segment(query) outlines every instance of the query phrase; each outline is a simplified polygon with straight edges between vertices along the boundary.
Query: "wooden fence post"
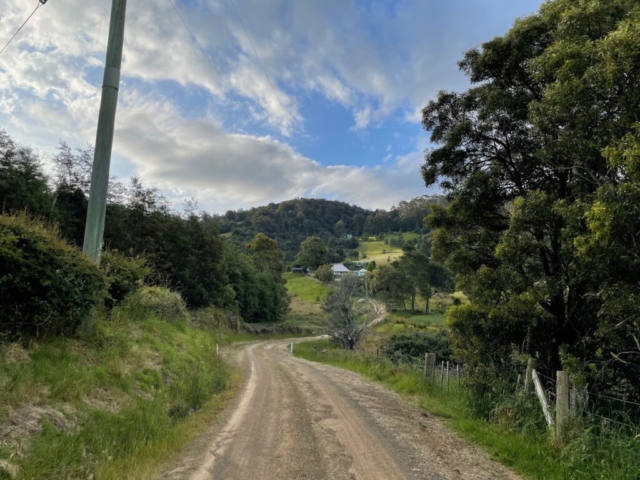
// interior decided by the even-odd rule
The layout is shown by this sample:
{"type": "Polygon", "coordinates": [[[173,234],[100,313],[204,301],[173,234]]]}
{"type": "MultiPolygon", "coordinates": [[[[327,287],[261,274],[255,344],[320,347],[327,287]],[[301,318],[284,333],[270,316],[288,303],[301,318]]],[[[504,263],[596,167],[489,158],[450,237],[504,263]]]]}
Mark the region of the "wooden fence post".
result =
{"type": "Polygon", "coordinates": [[[429,353],[425,353],[424,358],[424,377],[426,378],[427,376],[429,360],[429,353]]]}
{"type": "Polygon", "coordinates": [[[568,372],[560,371],[555,372],[557,376],[556,391],[556,437],[561,440],[565,438],[567,425],[569,416],[569,376],[568,372]]]}
{"type": "Polygon", "coordinates": [[[525,392],[529,392],[532,384],[532,372],[535,370],[536,366],[536,359],[532,358],[529,358],[527,362],[526,372],[525,377],[525,385],[524,383],[525,392]]]}
{"type": "Polygon", "coordinates": [[[446,364],[447,380],[447,390],[449,389],[450,375],[449,362],[448,360],[446,364]]]}
{"type": "Polygon", "coordinates": [[[440,383],[441,387],[443,386],[444,382],[444,361],[442,361],[441,364],[441,379],[440,383]]]}
{"type": "Polygon", "coordinates": [[[460,388],[460,367],[458,363],[456,366],[457,375],[456,373],[456,375],[458,387],[458,391],[460,388]]]}
{"type": "Polygon", "coordinates": [[[535,369],[532,369],[532,377],[533,383],[535,387],[535,391],[540,401],[545,418],[549,426],[553,425],[553,419],[549,410],[546,397],[545,398],[544,390],[535,369]]]}

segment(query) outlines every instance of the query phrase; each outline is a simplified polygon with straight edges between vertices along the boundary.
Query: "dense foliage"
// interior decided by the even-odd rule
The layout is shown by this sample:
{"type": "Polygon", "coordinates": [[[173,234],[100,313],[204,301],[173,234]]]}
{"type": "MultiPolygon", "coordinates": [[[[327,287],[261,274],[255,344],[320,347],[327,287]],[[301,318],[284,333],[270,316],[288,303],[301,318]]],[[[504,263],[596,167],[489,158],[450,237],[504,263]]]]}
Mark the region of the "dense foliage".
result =
{"type": "Polygon", "coordinates": [[[537,14],[517,21],[507,34],[468,52],[459,65],[474,85],[463,93],[442,92],[423,110],[423,123],[436,147],[427,154],[423,172],[427,186],[439,182],[451,201],[449,208],[436,208],[429,218],[429,226],[438,229],[433,236],[433,254],[447,262],[472,303],[452,309],[449,318],[456,352],[475,372],[474,378],[492,378],[508,363],[514,350],[537,356],[540,369],[548,375],[564,367],[591,389],[611,392],[629,399],[640,400],[640,312],[639,226],[638,204],[640,187],[638,175],[640,104],[640,6],[636,0],[555,0],[544,3],[537,14]]]}
{"type": "Polygon", "coordinates": [[[440,330],[436,332],[406,332],[396,333],[391,336],[384,347],[385,354],[390,358],[397,361],[415,359],[423,359],[426,352],[435,353],[438,361],[447,361],[451,358],[452,352],[448,340],[448,335],[446,330],[440,330]]]}
{"type": "Polygon", "coordinates": [[[415,304],[419,294],[426,302],[425,312],[429,313],[431,297],[438,292],[452,292],[456,284],[450,271],[438,261],[433,261],[419,250],[409,246],[401,258],[389,264],[382,264],[369,274],[373,291],[388,303],[400,303],[406,311],[406,298],[410,300],[411,312],[415,311],[415,304]]]}
{"type": "Polygon", "coordinates": [[[24,213],[12,216],[0,214],[0,333],[12,336],[37,336],[73,332],[103,293],[105,286],[105,279],[99,268],[78,250],[70,246],[61,238],[55,228],[29,218],[24,213]]]}
{"type": "MultiPolygon", "coordinates": [[[[238,261],[225,260],[225,244],[218,230],[218,220],[205,213],[197,213],[195,205],[188,205],[183,216],[171,211],[157,190],[144,187],[135,176],[127,187],[114,179],[110,181],[105,230],[106,251],[102,265],[108,281],[107,306],[111,307],[122,300],[146,280],[150,285],[165,286],[181,294],[189,308],[199,308],[211,305],[238,311],[247,316],[247,321],[279,321],[285,316],[288,304],[281,277],[284,268],[283,255],[276,242],[265,235],[258,236],[249,244],[233,251],[238,261]]],[[[4,132],[0,131],[0,205],[5,213],[23,211],[58,224],[61,236],[70,244],[81,245],[84,231],[92,154],[91,150],[73,151],[63,143],[54,159],[55,171],[53,178],[47,178],[36,154],[28,149],[17,146],[4,132]]],[[[80,255],[78,251],[64,245],[65,251],[80,255]]],[[[0,296],[10,299],[9,290],[2,290],[0,296]]],[[[64,242],[60,240],[54,245],[62,250],[64,242]]],[[[38,240],[38,249],[45,249],[43,241],[38,240]]],[[[70,310],[71,318],[76,319],[75,309],[70,310]]]]}
{"type": "Polygon", "coordinates": [[[276,240],[285,254],[286,261],[293,261],[303,241],[312,236],[320,237],[329,250],[330,260],[336,262],[342,261],[358,244],[356,237],[384,233],[402,231],[424,231],[423,219],[431,210],[433,205],[444,204],[444,199],[438,196],[432,197],[424,196],[408,201],[403,201],[389,211],[383,210],[372,211],[341,202],[321,199],[296,199],[247,210],[229,211],[217,218],[222,233],[232,232],[232,238],[240,244],[248,242],[257,234],[263,232],[276,240]]]}

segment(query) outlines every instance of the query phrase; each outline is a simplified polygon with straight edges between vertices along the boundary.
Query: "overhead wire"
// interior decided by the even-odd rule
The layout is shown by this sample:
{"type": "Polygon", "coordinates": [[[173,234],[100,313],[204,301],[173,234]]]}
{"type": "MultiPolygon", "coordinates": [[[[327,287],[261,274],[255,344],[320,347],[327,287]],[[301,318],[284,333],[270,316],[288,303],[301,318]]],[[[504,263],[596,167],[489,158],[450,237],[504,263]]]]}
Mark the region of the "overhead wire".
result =
{"type": "MultiPolygon", "coordinates": [[[[185,20],[176,7],[172,0],[168,0],[172,7],[175,12],[189,32],[193,40],[197,45],[204,56],[205,56],[209,63],[216,73],[225,87],[227,87],[231,96],[236,103],[241,107],[241,103],[237,97],[233,92],[228,86],[222,75],[219,70],[206,52],[189,26],[185,20]]],[[[250,124],[258,136],[260,135],[250,116],[244,108],[242,108],[250,124]]]]}
{"type": "Polygon", "coordinates": [[[268,73],[251,37],[243,21],[235,4],[234,0],[230,0],[230,1],[244,31],[250,43],[257,58],[274,94],[281,109],[284,115],[291,121],[293,120],[283,105],[271,79],[268,73]]]}
{"type": "Polygon", "coordinates": [[[23,28],[33,16],[37,11],[42,6],[47,3],[47,0],[38,0],[38,2],[35,8],[32,12],[17,30],[14,34],[4,46],[0,51],[0,56],[5,50],[11,43],[23,28]]]}

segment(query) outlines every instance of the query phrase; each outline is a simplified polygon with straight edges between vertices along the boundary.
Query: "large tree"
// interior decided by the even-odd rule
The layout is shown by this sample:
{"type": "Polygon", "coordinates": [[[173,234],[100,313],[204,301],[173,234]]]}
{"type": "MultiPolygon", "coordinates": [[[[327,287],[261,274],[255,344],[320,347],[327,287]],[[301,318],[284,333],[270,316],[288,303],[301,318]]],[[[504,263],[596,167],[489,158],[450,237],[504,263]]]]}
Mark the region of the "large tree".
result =
{"type": "Polygon", "coordinates": [[[253,255],[254,261],[260,270],[271,274],[276,281],[282,283],[282,273],[284,269],[284,256],[282,251],[275,240],[262,233],[258,233],[246,247],[253,255]]]}
{"type": "MultiPolygon", "coordinates": [[[[606,355],[611,383],[620,383],[639,373],[619,359],[621,344],[602,352],[603,312],[607,295],[616,290],[618,283],[603,290],[603,279],[617,278],[611,262],[586,247],[614,241],[615,235],[606,238],[607,222],[624,221],[613,212],[626,212],[623,202],[632,200],[636,183],[625,162],[607,161],[608,149],[615,148],[640,119],[639,26],[640,7],[635,0],[555,0],[544,3],[537,14],[517,21],[508,33],[468,52],[459,65],[474,85],[462,93],[442,92],[423,111],[423,123],[436,147],[428,152],[422,174],[428,186],[438,182],[452,201],[448,208],[435,207],[428,224],[437,230],[433,237],[433,255],[446,261],[473,302],[451,311],[452,338],[459,355],[476,369],[506,363],[513,348],[539,356],[541,367],[552,371],[571,364],[589,375],[599,358],[606,355]]],[[[625,280],[627,286],[640,280],[637,270],[625,280]]],[[[617,235],[618,244],[632,245],[632,238],[617,235]]],[[[604,375],[592,376],[591,382],[603,381],[604,375]]]]}
{"type": "Polygon", "coordinates": [[[296,263],[303,267],[314,270],[327,261],[328,257],[328,251],[323,241],[318,237],[308,237],[301,245],[300,250],[296,258],[296,263]]]}

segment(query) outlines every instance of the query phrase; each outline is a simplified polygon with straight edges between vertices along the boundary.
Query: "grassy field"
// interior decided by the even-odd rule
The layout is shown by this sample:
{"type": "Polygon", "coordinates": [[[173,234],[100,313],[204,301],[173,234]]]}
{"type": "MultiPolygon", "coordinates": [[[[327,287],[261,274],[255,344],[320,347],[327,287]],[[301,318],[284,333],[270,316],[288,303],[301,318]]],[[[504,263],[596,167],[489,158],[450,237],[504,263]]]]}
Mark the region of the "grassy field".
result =
{"type": "MultiPolygon", "coordinates": [[[[376,263],[384,263],[398,259],[403,253],[401,247],[395,247],[385,244],[383,240],[379,241],[361,241],[358,248],[361,256],[366,255],[365,261],[376,261],[376,263]]],[[[417,233],[405,233],[401,235],[405,241],[415,239],[421,235],[417,233]]]]}
{"type": "Polygon", "coordinates": [[[442,389],[427,381],[410,367],[397,366],[388,361],[377,361],[369,355],[368,359],[357,353],[347,354],[337,350],[326,340],[296,344],[295,355],[310,360],[333,365],[359,373],[403,395],[406,399],[434,415],[441,417],[445,423],[463,438],[482,447],[496,460],[512,469],[524,478],[539,480],[577,480],[598,479],[637,480],[640,451],[636,440],[615,435],[607,437],[593,435],[587,428],[583,436],[562,448],[552,445],[549,434],[531,431],[524,434],[509,427],[487,422],[472,416],[466,402],[464,391],[442,389]],[[313,346],[318,346],[317,353],[313,346]]]}
{"type": "Polygon", "coordinates": [[[310,277],[298,274],[287,273],[283,276],[287,280],[286,287],[291,299],[291,315],[298,317],[311,316],[318,316],[325,315],[321,307],[326,298],[328,290],[326,285],[310,277]]]}

